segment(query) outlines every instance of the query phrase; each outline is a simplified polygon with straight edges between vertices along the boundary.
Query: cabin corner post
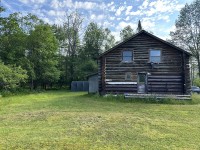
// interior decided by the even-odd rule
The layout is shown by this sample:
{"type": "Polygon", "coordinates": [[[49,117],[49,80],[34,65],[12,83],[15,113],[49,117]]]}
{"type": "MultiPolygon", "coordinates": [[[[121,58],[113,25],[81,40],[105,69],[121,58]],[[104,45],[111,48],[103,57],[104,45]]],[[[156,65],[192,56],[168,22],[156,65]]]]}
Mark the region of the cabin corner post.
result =
{"type": "Polygon", "coordinates": [[[183,94],[190,94],[191,85],[190,80],[190,73],[189,60],[189,56],[185,55],[184,51],[182,54],[182,59],[183,63],[182,61],[183,65],[182,67],[183,71],[183,94]]]}
{"type": "Polygon", "coordinates": [[[99,85],[98,90],[100,95],[104,95],[105,93],[105,83],[104,85],[105,79],[105,68],[104,57],[100,57],[98,60],[98,83],[99,85]]]}
{"type": "Polygon", "coordinates": [[[99,94],[101,94],[102,87],[101,82],[102,82],[102,78],[101,73],[102,67],[101,63],[102,65],[101,60],[101,58],[99,58],[98,61],[98,85],[99,83],[98,90],[99,94]]]}

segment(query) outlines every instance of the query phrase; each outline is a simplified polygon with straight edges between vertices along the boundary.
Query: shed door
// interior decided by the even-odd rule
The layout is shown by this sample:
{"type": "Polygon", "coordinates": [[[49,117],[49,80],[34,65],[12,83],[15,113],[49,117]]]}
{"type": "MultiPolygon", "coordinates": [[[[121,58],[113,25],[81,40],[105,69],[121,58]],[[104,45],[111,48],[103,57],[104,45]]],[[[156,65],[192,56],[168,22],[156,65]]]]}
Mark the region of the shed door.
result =
{"type": "Polygon", "coordinates": [[[145,93],[146,93],[146,89],[147,77],[145,73],[138,73],[138,85],[137,83],[138,87],[138,93],[142,93],[140,94],[145,93]]]}

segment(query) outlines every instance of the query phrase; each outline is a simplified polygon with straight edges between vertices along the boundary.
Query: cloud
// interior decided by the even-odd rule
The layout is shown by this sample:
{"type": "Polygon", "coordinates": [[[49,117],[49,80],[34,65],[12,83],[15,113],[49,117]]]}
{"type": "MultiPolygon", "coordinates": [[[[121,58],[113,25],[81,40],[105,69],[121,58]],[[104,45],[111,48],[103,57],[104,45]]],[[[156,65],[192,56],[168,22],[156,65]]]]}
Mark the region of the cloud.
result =
{"type": "Polygon", "coordinates": [[[146,11],[147,16],[151,16],[157,13],[171,13],[175,11],[178,11],[185,5],[181,4],[176,4],[178,3],[174,0],[167,0],[169,1],[163,0],[156,0],[158,1],[154,1],[149,4],[150,8],[150,9],[146,11]]]}
{"type": "Polygon", "coordinates": [[[91,20],[94,20],[98,22],[99,21],[103,20],[105,17],[103,14],[98,15],[94,14],[93,13],[90,17],[91,20]]]}
{"type": "Polygon", "coordinates": [[[90,10],[100,8],[104,9],[103,8],[105,7],[104,4],[103,2],[101,5],[96,4],[98,3],[93,2],[89,2],[85,1],[86,2],[78,1],[74,1],[74,2],[71,0],[65,0],[61,1],[57,0],[52,0],[51,5],[52,8],[61,8],[65,7],[75,9],[81,9],[90,10]]]}
{"type": "Polygon", "coordinates": [[[141,21],[141,23],[143,28],[148,30],[149,28],[150,30],[154,28],[152,27],[155,27],[156,23],[155,25],[155,21],[150,20],[152,19],[147,18],[143,18],[141,21]]]}
{"type": "Polygon", "coordinates": [[[125,13],[127,15],[129,15],[131,10],[133,7],[132,6],[128,6],[125,13]]]}
{"type": "Polygon", "coordinates": [[[140,7],[138,8],[142,9],[146,9],[149,4],[149,0],[144,0],[144,1],[140,7]]]}
{"type": "Polygon", "coordinates": [[[124,6],[120,6],[117,10],[115,14],[116,16],[120,16],[122,11],[126,9],[125,8],[124,6]]]}
{"type": "Polygon", "coordinates": [[[42,4],[46,2],[46,0],[19,0],[21,3],[28,4],[32,3],[37,4],[42,4]]]}
{"type": "Polygon", "coordinates": [[[115,6],[111,6],[109,10],[110,11],[115,12],[116,10],[115,6]]]}
{"type": "Polygon", "coordinates": [[[29,0],[19,0],[21,3],[28,4],[29,0]]]}
{"type": "Polygon", "coordinates": [[[128,15],[125,20],[128,21],[130,20],[130,17],[128,15]]]}
{"type": "Polygon", "coordinates": [[[107,4],[107,7],[109,7],[113,5],[114,4],[113,0],[112,2],[107,4]]]}
{"type": "Polygon", "coordinates": [[[115,38],[116,41],[120,41],[120,32],[116,31],[111,31],[111,33],[115,38]]]}
{"type": "Polygon", "coordinates": [[[113,21],[114,19],[115,21],[115,17],[109,17],[109,19],[113,21]]]}
{"type": "Polygon", "coordinates": [[[96,9],[94,8],[98,7],[97,3],[91,2],[79,2],[77,1],[75,2],[73,7],[75,7],[77,9],[96,9]]]}
{"type": "Polygon", "coordinates": [[[119,22],[118,26],[115,28],[120,31],[127,26],[130,25],[133,30],[137,28],[137,24],[134,23],[121,21],[122,22],[119,22]]]}
{"type": "Polygon", "coordinates": [[[46,13],[50,16],[61,17],[62,17],[66,15],[66,12],[61,10],[50,10],[46,13]]]}

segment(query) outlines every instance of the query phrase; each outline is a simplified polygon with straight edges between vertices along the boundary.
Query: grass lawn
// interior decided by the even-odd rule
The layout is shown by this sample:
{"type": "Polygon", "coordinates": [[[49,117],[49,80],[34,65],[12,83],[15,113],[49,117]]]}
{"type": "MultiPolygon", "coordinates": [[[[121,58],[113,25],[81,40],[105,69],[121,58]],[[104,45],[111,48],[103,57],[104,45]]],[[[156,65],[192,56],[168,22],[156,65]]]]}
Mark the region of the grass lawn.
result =
{"type": "Polygon", "coordinates": [[[152,150],[159,149],[182,149],[186,150],[200,149],[200,104],[197,102],[200,101],[200,96],[194,95],[195,102],[183,102],[159,104],[160,103],[148,103],[136,101],[108,98],[104,98],[79,92],[75,93],[64,91],[50,91],[43,93],[6,97],[0,98],[0,149],[74,149],[76,150],[81,149],[85,150],[92,149],[122,149],[126,150],[131,149],[154,149],[152,150]]]}

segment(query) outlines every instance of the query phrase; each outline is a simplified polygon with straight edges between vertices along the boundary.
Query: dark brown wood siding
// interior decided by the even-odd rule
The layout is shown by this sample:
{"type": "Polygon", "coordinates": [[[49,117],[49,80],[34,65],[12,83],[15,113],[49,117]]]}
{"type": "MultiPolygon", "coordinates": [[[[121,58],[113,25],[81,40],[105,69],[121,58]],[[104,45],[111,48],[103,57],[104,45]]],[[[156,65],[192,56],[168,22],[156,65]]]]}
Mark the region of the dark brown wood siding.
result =
{"type": "Polygon", "coordinates": [[[176,49],[166,44],[165,44],[158,40],[151,37],[144,33],[142,33],[133,39],[127,42],[115,49],[104,55],[100,59],[101,63],[100,64],[101,79],[99,87],[102,87],[101,91],[103,91],[106,93],[137,93],[137,77],[138,73],[143,72],[148,73],[147,88],[147,93],[182,94],[189,93],[190,85],[189,60],[189,56],[183,52],[176,49]],[[161,62],[152,66],[149,60],[149,49],[156,49],[161,50],[161,62]],[[125,50],[129,50],[133,51],[133,62],[127,63],[122,62],[122,52],[125,50]],[[128,71],[132,73],[132,81],[125,81],[125,75],[128,71]],[[127,84],[122,82],[130,82],[127,84]]]}

